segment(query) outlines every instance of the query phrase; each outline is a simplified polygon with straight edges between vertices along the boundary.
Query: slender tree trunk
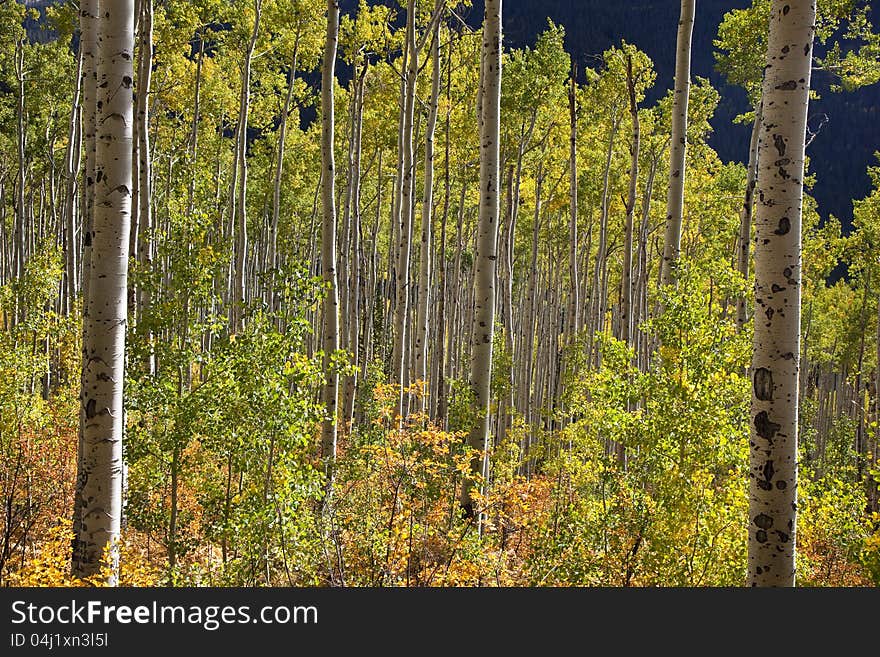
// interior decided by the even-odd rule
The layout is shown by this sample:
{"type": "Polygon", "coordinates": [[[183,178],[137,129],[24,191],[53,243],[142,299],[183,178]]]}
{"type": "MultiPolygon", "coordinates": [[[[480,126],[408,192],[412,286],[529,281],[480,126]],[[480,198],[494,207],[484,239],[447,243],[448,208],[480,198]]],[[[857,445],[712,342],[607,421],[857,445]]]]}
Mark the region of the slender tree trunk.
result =
{"type": "Polygon", "coordinates": [[[78,265],[80,248],[76,238],[77,234],[77,205],[76,200],[78,192],[77,178],[81,162],[82,132],[80,121],[82,110],[82,90],[84,57],[82,44],[80,45],[77,63],[77,73],[75,78],[69,129],[69,141],[65,156],[65,165],[64,174],[66,179],[64,215],[65,220],[64,233],[64,242],[66,269],[65,273],[67,286],[65,292],[67,298],[66,309],[68,313],[72,310],[79,287],[78,265]]]}
{"type": "MultiPolygon", "coordinates": [[[[81,341],[82,345],[81,360],[81,372],[84,373],[88,357],[84,346],[89,343],[88,331],[89,325],[90,272],[95,191],[95,173],[97,106],[96,98],[97,88],[98,24],[98,0],[80,0],[80,46],[83,58],[82,83],[83,94],[82,131],[85,156],[81,204],[81,217],[83,244],[81,263],[82,309],[83,319],[81,341]]],[[[83,441],[85,418],[84,408],[81,403],[79,417],[77,459],[77,473],[73,513],[73,525],[75,536],[80,530],[81,523],[82,489],[84,478],[82,456],[84,452],[83,441]]],[[[71,564],[74,574],[83,558],[82,548],[84,544],[74,538],[71,564]]],[[[81,379],[81,388],[86,385],[81,379]]]]}
{"type": "Polygon", "coordinates": [[[436,344],[438,368],[437,385],[437,401],[436,414],[442,428],[447,429],[447,363],[448,353],[446,341],[448,336],[447,323],[447,297],[448,293],[447,272],[447,225],[451,198],[451,147],[450,136],[452,105],[451,98],[452,64],[453,43],[450,39],[447,57],[447,74],[445,95],[447,103],[444,129],[445,133],[444,176],[444,200],[440,238],[439,275],[438,294],[437,335],[436,344]]]}
{"type": "Polygon", "coordinates": [[[855,417],[856,434],[855,439],[856,471],[857,482],[865,481],[867,475],[866,466],[870,466],[867,460],[867,444],[866,440],[867,432],[862,378],[863,374],[865,350],[866,346],[866,335],[868,328],[868,315],[867,306],[871,293],[870,268],[863,283],[863,296],[860,309],[860,336],[856,375],[854,386],[855,396],[854,403],[851,407],[855,417]]]}
{"type": "MultiPolygon", "coordinates": [[[[139,227],[140,237],[133,240],[139,265],[147,271],[152,267],[153,257],[153,220],[151,211],[152,195],[152,172],[149,129],[149,106],[153,51],[153,0],[140,0],[142,9],[140,24],[140,49],[139,56],[138,85],[136,97],[136,125],[138,162],[137,203],[137,219],[132,218],[132,232],[136,233],[135,224],[139,227]]],[[[142,286],[137,290],[136,304],[139,317],[150,308],[152,301],[149,286],[142,286]]],[[[155,372],[155,355],[152,345],[153,336],[149,334],[146,341],[150,344],[147,366],[150,374],[155,372]]]]}
{"type": "Polygon", "coordinates": [[[322,187],[323,218],[321,248],[322,274],[326,290],[323,306],[323,320],[322,335],[324,382],[322,399],[325,411],[322,433],[322,453],[329,473],[328,486],[332,481],[332,467],[335,462],[337,439],[338,372],[334,361],[339,344],[339,304],[336,265],[336,225],[334,136],[335,132],[334,103],[335,64],[338,40],[340,9],[338,0],[327,0],[327,26],[322,68],[322,94],[321,98],[322,136],[322,162],[323,166],[322,187]]]}
{"type": "Polygon", "coordinates": [[[103,550],[110,548],[108,584],[116,585],[118,568],[118,542],[122,508],[123,385],[127,312],[127,271],[131,212],[133,99],[131,91],[133,77],[132,58],[134,47],[134,0],[119,0],[103,6],[99,32],[101,47],[98,71],[98,102],[101,109],[96,155],[96,196],[92,242],[95,257],[90,268],[89,313],[81,398],[85,419],[82,436],[80,522],[75,528],[78,560],[73,564],[75,575],[82,576],[97,574],[104,563],[103,550]]]}
{"type": "Polygon", "coordinates": [[[815,0],[773,0],[763,92],[764,106],[758,158],[755,272],[755,331],[753,344],[750,461],[749,583],[753,586],[794,586],[795,580],[797,477],[801,291],[801,229],[806,128],[816,11],[815,0]]]}
{"type": "MultiPolygon", "coordinates": [[[[431,307],[431,266],[433,235],[432,225],[435,145],[435,133],[438,113],[441,78],[440,53],[440,25],[439,20],[436,25],[431,48],[432,72],[432,84],[425,140],[425,172],[421,219],[420,267],[418,305],[414,355],[416,380],[428,383],[428,357],[429,311],[431,307]]],[[[427,402],[426,395],[422,395],[419,400],[420,411],[424,412],[427,402]]],[[[425,392],[432,389],[427,385],[425,392]]]]}
{"type": "Polygon", "coordinates": [[[406,410],[404,390],[408,384],[407,329],[409,302],[409,277],[413,212],[414,177],[415,169],[413,140],[416,85],[418,72],[418,53],[416,47],[415,24],[415,0],[408,0],[406,33],[407,65],[404,83],[404,109],[401,142],[402,152],[400,177],[398,250],[396,268],[396,290],[395,323],[392,363],[393,380],[401,386],[398,403],[397,413],[402,423],[406,410]]]}
{"type": "Polygon", "coordinates": [[[677,40],[675,83],[672,114],[672,132],[666,226],[663,257],[661,265],[661,285],[671,285],[674,281],[676,268],[680,258],[681,233],[684,202],[684,188],[686,168],[686,152],[691,66],[691,47],[694,22],[696,0],[681,0],[681,10],[677,40]]]}
{"type": "MultiPolygon", "coordinates": [[[[15,113],[17,128],[16,142],[17,148],[17,174],[15,188],[16,192],[14,210],[15,267],[14,274],[17,279],[24,275],[26,262],[32,250],[30,248],[31,224],[28,216],[25,197],[25,190],[27,186],[27,106],[26,101],[25,38],[17,40],[14,53],[17,88],[16,109],[15,113]]],[[[15,297],[15,310],[13,314],[13,326],[25,320],[25,303],[21,292],[17,291],[15,297]]]]}
{"type": "Polygon", "coordinates": [[[569,100],[570,127],[569,142],[570,205],[569,244],[570,291],[566,325],[567,326],[565,343],[569,345],[580,329],[580,317],[578,257],[578,184],[577,161],[577,64],[572,60],[569,100]]]}
{"type": "MultiPolygon", "coordinates": [[[[880,301],[878,301],[877,322],[877,326],[876,363],[874,375],[875,394],[874,417],[874,425],[875,429],[874,434],[872,454],[873,465],[876,467],[878,458],[878,445],[880,445],[880,301]]],[[[868,489],[868,510],[872,513],[876,513],[878,509],[878,479],[876,474],[873,470],[869,476],[868,489]]]]}
{"type": "MultiPolygon", "coordinates": [[[[480,117],[480,214],[474,264],[474,313],[471,334],[470,378],[477,420],[469,435],[469,446],[478,453],[471,461],[471,473],[485,482],[488,478],[489,453],[490,385],[491,381],[496,298],[497,235],[500,210],[500,107],[502,67],[502,0],[486,0],[482,44],[480,117]]],[[[476,516],[472,494],[473,482],[468,478],[462,485],[461,504],[466,516],[476,516]]],[[[482,531],[482,511],[479,520],[482,531]]]]}
{"type": "MultiPolygon", "coordinates": [[[[603,186],[598,244],[592,284],[592,318],[591,336],[588,353],[592,359],[594,352],[593,336],[604,331],[605,321],[605,301],[602,287],[602,274],[607,253],[607,232],[609,215],[611,166],[613,161],[614,144],[620,120],[617,116],[612,116],[612,127],[607,148],[603,176],[603,186]]],[[[595,350],[596,361],[598,365],[598,350],[595,350]]]]}
{"type": "Polygon", "coordinates": [[[203,67],[205,50],[204,35],[200,29],[198,35],[199,50],[197,59],[194,89],[193,113],[189,144],[189,161],[190,171],[187,196],[187,216],[191,217],[194,211],[196,177],[195,172],[198,153],[199,133],[201,106],[201,90],[203,74],[203,67]]]}
{"type": "Polygon", "coordinates": [[[348,297],[346,317],[348,322],[348,348],[352,355],[354,366],[358,369],[346,378],[344,396],[344,417],[347,422],[353,421],[354,406],[358,383],[362,371],[360,357],[360,299],[364,265],[361,241],[361,180],[362,138],[365,80],[369,64],[366,58],[355,83],[353,129],[353,149],[351,163],[351,191],[350,208],[352,222],[348,293],[348,297]]]}
{"type": "Polygon", "coordinates": [[[242,329],[244,306],[247,300],[245,287],[246,283],[245,271],[248,248],[247,219],[247,179],[248,173],[247,160],[248,122],[250,102],[251,68],[253,56],[259,33],[262,9],[262,0],[254,0],[254,23],[250,39],[242,66],[240,103],[235,162],[236,171],[237,197],[235,206],[235,262],[232,295],[232,331],[236,332],[242,329]]]}
{"type": "MultiPolygon", "coordinates": [[[[737,262],[737,270],[748,281],[750,266],[750,251],[752,220],[754,205],[754,194],[757,176],[758,158],[758,146],[762,121],[762,103],[759,103],[755,110],[755,116],[750,145],[746,187],[743,205],[740,216],[740,227],[738,239],[737,262]]],[[[742,330],[747,321],[747,301],[745,295],[737,299],[736,314],[736,324],[738,332],[742,330]]]]}
{"type": "MultiPolygon", "coordinates": [[[[274,271],[279,265],[277,243],[278,228],[281,210],[281,196],[282,180],[288,122],[292,104],[295,86],[300,38],[299,30],[296,36],[291,65],[288,74],[288,87],[283,108],[279,127],[277,153],[274,176],[272,204],[272,216],[270,225],[269,252],[269,265],[274,271]]],[[[270,311],[276,311],[276,306],[274,289],[276,273],[273,273],[269,293],[269,305],[270,311]]]]}
{"type": "Polygon", "coordinates": [[[640,123],[631,54],[627,58],[627,85],[632,128],[631,158],[629,187],[626,208],[623,266],[621,281],[620,339],[629,346],[632,342],[633,310],[632,296],[632,263],[633,239],[639,170],[639,162],[641,139],[640,123]]]}
{"type": "MultiPolygon", "coordinates": [[[[533,411],[535,410],[532,398],[532,386],[534,374],[535,330],[536,330],[539,266],[538,260],[540,241],[540,231],[542,215],[542,192],[544,176],[543,165],[539,163],[536,177],[535,190],[535,207],[532,230],[531,257],[529,270],[528,289],[526,297],[526,307],[524,320],[523,351],[521,358],[523,364],[520,385],[519,407],[525,418],[528,425],[533,424],[533,411]]],[[[529,430],[530,436],[532,432],[531,426],[529,430]]]]}

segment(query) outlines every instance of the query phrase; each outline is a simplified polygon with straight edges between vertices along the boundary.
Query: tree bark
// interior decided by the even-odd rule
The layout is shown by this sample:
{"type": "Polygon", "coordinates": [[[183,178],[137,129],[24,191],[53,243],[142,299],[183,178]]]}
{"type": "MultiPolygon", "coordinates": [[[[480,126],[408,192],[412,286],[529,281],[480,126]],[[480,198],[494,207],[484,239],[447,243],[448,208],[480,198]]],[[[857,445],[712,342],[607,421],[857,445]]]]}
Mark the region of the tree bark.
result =
{"type": "Polygon", "coordinates": [[[675,83],[672,114],[672,131],[666,226],[663,258],[661,264],[661,285],[671,285],[675,278],[675,269],[679,263],[684,197],[684,188],[686,168],[686,152],[691,66],[691,48],[696,0],[681,0],[681,10],[677,40],[675,83]]]}
{"type": "MultiPolygon", "coordinates": [[[[289,116],[291,109],[295,87],[300,35],[298,30],[296,37],[291,64],[288,74],[288,87],[280,120],[274,178],[272,204],[272,216],[270,226],[269,251],[269,266],[274,270],[279,267],[277,244],[277,238],[281,208],[281,190],[287,131],[289,116]]],[[[276,273],[273,273],[269,293],[269,306],[271,312],[276,310],[274,287],[276,273]]]]}
{"type": "Polygon", "coordinates": [[[127,311],[127,271],[131,212],[133,100],[132,96],[134,35],[134,0],[120,0],[101,6],[100,53],[98,64],[98,99],[101,115],[97,136],[94,222],[92,233],[93,260],[91,264],[84,365],[81,399],[84,416],[81,464],[80,521],[74,529],[79,546],[73,568],[76,576],[96,575],[104,563],[104,550],[109,547],[109,585],[116,585],[118,568],[118,546],[122,505],[123,386],[127,311]]]}
{"type": "Polygon", "coordinates": [[[327,26],[322,68],[322,93],[321,100],[322,134],[322,162],[323,166],[322,187],[323,220],[322,227],[321,259],[323,280],[326,287],[326,295],[323,302],[323,318],[322,335],[324,382],[322,400],[326,412],[322,427],[322,454],[331,477],[328,482],[332,482],[332,466],[335,461],[337,440],[338,372],[334,361],[339,343],[338,288],[336,266],[336,209],[335,204],[334,103],[335,64],[338,41],[340,9],[338,0],[327,0],[327,26]]]}
{"type": "Polygon", "coordinates": [[[572,60],[569,96],[570,131],[569,142],[570,207],[569,242],[570,293],[566,325],[567,326],[565,343],[569,345],[580,329],[580,319],[579,315],[580,305],[579,299],[578,246],[578,184],[577,161],[577,79],[577,64],[572,60]]]}
{"type": "Polygon", "coordinates": [[[66,269],[65,314],[72,311],[79,286],[80,279],[78,274],[79,254],[80,249],[77,240],[77,206],[76,199],[79,189],[77,179],[81,163],[82,141],[81,117],[82,109],[82,93],[84,54],[82,45],[80,45],[77,61],[77,71],[74,87],[69,128],[69,141],[65,156],[64,176],[66,180],[64,214],[65,221],[64,230],[64,246],[66,269]]]}
{"type": "Polygon", "coordinates": [[[797,475],[801,292],[801,230],[806,127],[816,12],[815,0],[773,0],[763,92],[764,106],[758,158],[755,272],[755,330],[753,344],[750,461],[750,490],[748,580],[751,586],[793,586],[795,582],[797,475]]]}
{"type": "MultiPolygon", "coordinates": [[[[490,387],[491,381],[496,298],[497,233],[500,210],[499,202],[500,166],[500,108],[502,67],[502,0],[486,0],[482,43],[480,137],[480,206],[477,245],[474,262],[474,312],[471,333],[472,354],[470,361],[470,378],[477,419],[469,434],[469,445],[478,454],[471,460],[471,473],[485,482],[488,478],[489,450],[490,387]]],[[[472,495],[473,481],[469,478],[462,484],[461,499],[462,509],[468,517],[475,517],[474,501],[472,495]]]]}
{"type": "Polygon", "coordinates": [[[246,302],[245,271],[248,247],[247,222],[247,179],[248,173],[247,162],[248,122],[250,102],[251,64],[259,32],[262,9],[262,0],[254,0],[254,23],[242,66],[240,104],[237,134],[235,166],[237,174],[233,181],[237,186],[237,198],[234,204],[236,229],[235,234],[235,256],[233,285],[231,303],[232,331],[236,332],[242,329],[244,306],[246,302]]]}
{"type": "MultiPolygon", "coordinates": [[[[137,201],[137,219],[132,218],[132,233],[136,235],[133,241],[138,264],[148,271],[152,267],[153,255],[153,221],[151,209],[152,195],[152,182],[149,125],[149,100],[153,53],[153,0],[141,0],[140,41],[138,84],[136,98],[136,124],[138,164],[137,201]]],[[[152,301],[149,286],[137,289],[136,302],[138,317],[150,308],[152,301]]],[[[155,355],[152,346],[152,335],[147,335],[147,341],[150,346],[147,367],[151,375],[156,371],[155,355]]]]}
{"type": "MultiPolygon", "coordinates": [[[[95,187],[95,173],[97,106],[98,11],[98,0],[80,0],[80,19],[81,45],[83,60],[83,95],[82,130],[85,155],[81,207],[81,217],[83,244],[81,272],[83,306],[81,370],[84,374],[88,357],[85,346],[90,340],[88,335],[89,323],[90,274],[95,187]]],[[[79,413],[76,486],[74,497],[73,524],[75,535],[81,527],[82,490],[84,478],[82,457],[84,453],[83,440],[85,420],[84,406],[79,413]]],[[[72,572],[76,573],[83,557],[82,550],[84,544],[75,537],[71,562],[72,572]]],[[[80,385],[85,389],[85,383],[83,378],[80,385]]]]}
{"type": "Polygon", "coordinates": [[[414,172],[415,167],[413,142],[415,99],[418,70],[418,56],[415,33],[415,0],[408,0],[407,9],[406,41],[407,59],[404,83],[404,108],[401,141],[402,150],[398,215],[399,213],[398,247],[396,269],[396,293],[394,341],[392,354],[393,381],[400,385],[397,413],[401,423],[406,412],[405,395],[404,391],[408,383],[407,327],[409,306],[409,291],[412,222],[413,218],[414,172]]]}
{"type": "MultiPolygon", "coordinates": [[[[433,233],[432,228],[434,174],[435,142],[435,135],[438,113],[441,77],[440,56],[440,25],[439,20],[436,25],[431,48],[432,72],[432,81],[425,140],[425,156],[424,185],[421,218],[420,270],[418,304],[414,351],[415,369],[415,380],[428,383],[428,355],[429,313],[431,301],[431,266],[433,233]]],[[[426,394],[431,388],[426,385],[425,392],[419,399],[419,410],[424,412],[427,403],[426,394]]]]}
{"type": "Polygon", "coordinates": [[[347,311],[345,315],[348,321],[348,348],[352,355],[354,365],[357,369],[346,378],[344,396],[344,418],[348,423],[353,420],[355,398],[359,379],[363,370],[360,366],[360,304],[363,257],[361,242],[361,182],[362,136],[365,84],[369,63],[365,59],[360,73],[355,81],[353,128],[353,150],[350,164],[351,190],[350,208],[352,223],[349,275],[347,311]]]}
{"type": "Polygon", "coordinates": [[[631,54],[627,56],[627,85],[632,128],[631,158],[629,187],[626,208],[623,266],[621,280],[620,339],[629,346],[632,341],[633,313],[632,257],[633,247],[633,239],[639,170],[639,162],[641,139],[641,132],[631,54]]]}

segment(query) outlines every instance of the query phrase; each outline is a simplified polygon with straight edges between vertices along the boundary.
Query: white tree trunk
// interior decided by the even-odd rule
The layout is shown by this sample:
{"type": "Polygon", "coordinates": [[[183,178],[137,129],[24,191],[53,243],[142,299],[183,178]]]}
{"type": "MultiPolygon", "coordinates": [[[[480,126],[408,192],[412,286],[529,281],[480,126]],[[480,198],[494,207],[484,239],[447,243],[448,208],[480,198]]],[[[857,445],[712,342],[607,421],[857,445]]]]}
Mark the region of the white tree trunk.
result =
{"type": "Polygon", "coordinates": [[[327,0],[327,26],[322,68],[322,94],[321,98],[322,134],[322,161],[323,165],[322,188],[323,215],[321,249],[321,266],[324,283],[327,287],[323,307],[322,337],[324,381],[322,399],[325,409],[325,417],[322,428],[322,454],[329,467],[335,461],[337,438],[338,373],[333,360],[339,345],[339,305],[336,263],[336,209],[335,205],[334,108],[335,63],[337,51],[340,9],[338,0],[327,0]]]}
{"type": "Polygon", "coordinates": [[[570,207],[569,240],[570,294],[566,325],[566,344],[569,344],[580,329],[580,316],[578,257],[578,185],[577,162],[577,84],[576,79],[577,69],[576,64],[572,61],[569,97],[570,128],[569,141],[570,160],[569,165],[569,183],[570,207]]]}
{"type": "MultiPolygon", "coordinates": [[[[138,225],[140,235],[139,240],[135,240],[138,263],[148,271],[152,267],[153,255],[153,223],[151,209],[152,193],[151,182],[152,178],[149,127],[149,100],[153,53],[153,0],[142,0],[142,13],[140,27],[140,44],[136,115],[137,149],[138,156],[137,209],[137,219],[132,220],[132,232],[138,225]]],[[[138,315],[149,309],[152,302],[149,286],[138,288],[136,302],[138,315]]],[[[149,373],[154,373],[156,365],[154,351],[151,345],[147,364],[149,373]]],[[[152,334],[147,341],[152,344],[152,334]]]]}
{"type": "Polygon", "coordinates": [[[246,264],[248,248],[247,221],[247,179],[248,175],[247,160],[247,133],[250,103],[251,66],[260,26],[262,7],[262,0],[254,0],[254,24],[242,67],[239,119],[237,130],[236,159],[237,180],[232,181],[238,185],[235,217],[237,226],[236,230],[234,274],[232,296],[232,329],[234,333],[242,329],[244,306],[247,302],[246,291],[246,264]]]}
{"type": "Polygon", "coordinates": [[[103,563],[103,551],[110,545],[110,584],[115,586],[119,555],[114,546],[119,537],[122,503],[123,390],[127,305],[127,274],[131,205],[133,100],[132,96],[134,35],[134,0],[119,0],[101,5],[100,54],[98,62],[98,102],[102,112],[97,134],[94,221],[92,232],[93,260],[91,264],[85,354],[81,399],[84,416],[81,464],[81,519],[75,530],[79,560],[73,564],[75,574],[82,576],[98,573],[103,563]]]}
{"type": "MultiPolygon", "coordinates": [[[[97,89],[98,0],[80,0],[80,15],[81,47],[83,60],[82,83],[82,130],[85,155],[81,207],[81,227],[83,238],[83,250],[80,270],[83,303],[82,350],[82,370],[84,374],[87,360],[85,345],[89,343],[88,334],[88,300],[90,296],[90,274],[95,182],[96,129],[97,113],[96,95],[97,89]]],[[[74,531],[78,533],[81,521],[82,489],[84,475],[82,461],[85,414],[81,408],[79,419],[77,461],[77,475],[74,499],[73,521],[74,531]]],[[[72,567],[76,573],[82,558],[82,544],[77,537],[73,544],[72,567]]]]}
{"type": "Polygon", "coordinates": [[[348,321],[347,341],[349,350],[352,355],[352,362],[358,369],[346,378],[344,396],[344,420],[349,423],[353,421],[358,382],[365,368],[360,366],[360,331],[361,313],[360,308],[361,282],[365,269],[361,239],[361,204],[362,142],[365,84],[365,80],[369,65],[365,60],[360,73],[353,82],[355,89],[353,123],[353,150],[351,162],[351,191],[350,208],[352,224],[350,258],[347,310],[345,317],[348,321]]]}
{"type": "Polygon", "coordinates": [[[763,92],[763,121],[759,144],[756,217],[755,284],[755,329],[753,346],[750,460],[750,491],[748,581],[751,586],[793,586],[795,582],[795,558],[798,424],[801,293],[801,228],[806,127],[816,12],[815,0],[773,0],[763,92]]]}
{"type": "MultiPolygon", "coordinates": [[[[288,121],[291,109],[295,87],[300,35],[298,30],[294,47],[291,66],[288,75],[288,88],[280,120],[273,189],[272,214],[270,226],[269,251],[269,265],[273,270],[277,268],[279,264],[278,258],[277,239],[281,207],[281,190],[288,121]]],[[[276,311],[275,290],[275,273],[273,273],[270,291],[269,304],[270,311],[276,311]]]]}
{"type": "Polygon", "coordinates": [[[633,318],[633,286],[632,279],[633,265],[632,261],[635,214],[637,195],[637,188],[639,173],[639,162],[641,139],[640,123],[631,54],[627,58],[627,82],[632,128],[630,178],[626,211],[623,262],[621,281],[620,339],[629,346],[632,342],[633,318]]]}
{"type": "MultiPolygon", "coordinates": [[[[441,76],[440,61],[440,25],[438,21],[434,34],[431,51],[432,67],[432,85],[425,141],[425,173],[421,220],[420,269],[418,305],[414,355],[416,381],[427,381],[429,377],[427,364],[428,356],[429,312],[431,302],[431,261],[433,197],[435,142],[435,135],[438,113],[441,76]]],[[[419,402],[420,412],[426,408],[426,395],[421,395],[419,402]]],[[[432,388],[427,385],[426,392],[432,388]]]]}
{"type": "MultiPolygon", "coordinates": [[[[486,0],[483,28],[480,107],[480,202],[477,244],[474,261],[474,310],[471,334],[470,378],[477,420],[469,435],[469,446],[480,453],[471,462],[472,475],[482,475],[484,482],[488,477],[490,397],[496,298],[497,235],[500,210],[500,108],[502,67],[502,0],[486,0]]],[[[463,511],[471,518],[475,513],[470,480],[462,485],[461,500],[463,511]]]]}
{"type": "Polygon", "coordinates": [[[691,48],[696,0],[681,0],[681,10],[677,41],[675,83],[672,116],[672,131],[666,226],[663,258],[661,264],[661,285],[669,285],[674,282],[675,270],[680,258],[680,248],[684,199],[684,188],[686,168],[686,149],[691,66],[691,48]]]}
{"type": "Polygon", "coordinates": [[[406,44],[408,56],[404,85],[404,108],[401,141],[402,152],[400,177],[398,250],[396,268],[396,299],[394,323],[395,327],[392,362],[392,379],[401,386],[398,403],[397,414],[402,418],[406,413],[404,389],[408,385],[407,330],[409,303],[409,277],[413,212],[414,176],[415,165],[413,139],[416,86],[418,71],[418,56],[415,33],[415,0],[409,0],[407,7],[406,44]]]}
{"type": "Polygon", "coordinates": [[[64,247],[66,268],[65,272],[66,282],[64,310],[65,315],[71,313],[78,289],[78,280],[79,245],[76,239],[77,231],[77,210],[76,197],[78,193],[78,175],[81,162],[82,140],[81,120],[82,104],[81,99],[84,55],[80,46],[77,61],[77,74],[75,79],[69,127],[69,140],[65,155],[64,177],[65,175],[64,236],[63,243],[64,247]]]}

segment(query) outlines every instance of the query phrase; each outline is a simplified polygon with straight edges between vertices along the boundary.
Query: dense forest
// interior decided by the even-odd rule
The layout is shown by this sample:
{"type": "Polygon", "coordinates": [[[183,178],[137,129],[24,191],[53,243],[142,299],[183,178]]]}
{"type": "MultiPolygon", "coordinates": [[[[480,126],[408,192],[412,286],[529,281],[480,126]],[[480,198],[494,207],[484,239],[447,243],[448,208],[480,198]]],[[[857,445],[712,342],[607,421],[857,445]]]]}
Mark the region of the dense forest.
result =
{"type": "Polygon", "coordinates": [[[854,200],[846,231],[812,196],[823,169],[808,156],[824,136],[809,111],[815,78],[845,98],[880,82],[880,41],[863,0],[753,0],[723,14],[720,24],[700,24],[695,0],[673,2],[678,31],[656,35],[675,71],[669,90],[640,44],[621,40],[593,59],[571,49],[573,26],[542,21],[530,43],[513,48],[504,35],[508,15],[521,16],[523,2],[432,0],[344,3],[333,0],[85,0],[62,2],[0,2],[0,586],[872,586],[880,583],[880,294],[880,164],[867,170],[873,189],[854,200]],[[739,117],[741,162],[724,160],[710,144],[723,90],[692,71],[695,58],[705,59],[749,107],[739,117]]]}

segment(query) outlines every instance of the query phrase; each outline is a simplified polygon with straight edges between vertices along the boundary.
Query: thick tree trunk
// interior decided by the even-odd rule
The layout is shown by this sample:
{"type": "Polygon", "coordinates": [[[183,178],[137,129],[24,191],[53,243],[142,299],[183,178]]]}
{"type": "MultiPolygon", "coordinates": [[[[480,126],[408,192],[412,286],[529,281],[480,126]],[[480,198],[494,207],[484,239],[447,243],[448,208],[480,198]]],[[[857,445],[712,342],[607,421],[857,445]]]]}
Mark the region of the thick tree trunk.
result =
{"type": "Polygon", "coordinates": [[[801,229],[806,128],[816,10],[815,0],[773,0],[763,92],[763,123],[759,144],[759,163],[757,184],[755,276],[755,329],[753,346],[750,460],[750,489],[748,581],[751,586],[794,586],[795,578],[798,430],[801,292],[801,229]]]}
{"type": "Polygon", "coordinates": [[[326,287],[326,294],[323,304],[323,316],[322,337],[324,381],[322,398],[325,415],[322,428],[322,454],[330,474],[336,456],[337,436],[338,372],[334,361],[339,343],[339,305],[336,263],[336,209],[335,205],[334,104],[335,64],[338,40],[340,8],[338,0],[327,0],[327,26],[322,68],[322,87],[321,106],[322,128],[322,192],[323,214],[321,249],[322,276],[326,287]]]}
{"type": "Polygon", "coordinates": [[[109,547],[110,585],[116,585],[118,565],[117,543],[119,536],[122,507],[123,386],[127,311],[127,270],[131,213],[133,101],[132,97],[134,34],[134,0],[121,0],[102,6],[100,37],[101,48],[98,70],[98,99],[101,115],[97,136],[94,219],[92,234],[93,261],[90,268],[90,284],[81,400],[84,416],[81,463],[80,520],[75,529],[77,548],[73,571],[78,576],[96,575],[104,563],[104,550],[109,547]]]}
{"type": "MultiPolygon", "coordinates": [[[[477,420],[469,435],[469,446],[478,452],[471,464],[471,475],[482,477],[484,483],[488,478],[489,451],[490,385],[491,381],[496,297],[497,234],[500,209],[499,205],[500,163],[500,113],[502,50],[502,0],[486,0],[482,41],[480,139],[480,207],[477,246],[474,262],[474,311],[471,336],[470,378],[477,420]]],[[[462,483],[461,504],[466,515],[473,517],[475,513],[471,479],[462,483]]]]}
{"type": "Polygon", "coordinates": [[[691,66],[691,48],[696,0],[681,0],[681,10],[677,41],[675,83],[672,116],[672,131],[666,225],[663,258],[661,264],[661,285],[669,285],[674,282],[675,270],[679,262],[684,198],[684,188],[686,168],[686,152],[691,66]]]}

